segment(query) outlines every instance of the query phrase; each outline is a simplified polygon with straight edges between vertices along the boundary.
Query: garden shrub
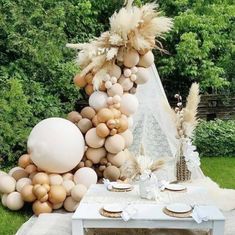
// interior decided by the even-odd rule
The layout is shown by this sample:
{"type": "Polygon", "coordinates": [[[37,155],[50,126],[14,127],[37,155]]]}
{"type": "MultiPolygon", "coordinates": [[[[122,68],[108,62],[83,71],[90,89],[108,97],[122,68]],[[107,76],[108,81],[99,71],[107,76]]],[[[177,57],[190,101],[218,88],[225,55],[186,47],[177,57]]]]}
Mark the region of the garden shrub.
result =
{"type": "Polygon", "coordinates": [[[195,137],[195,141],[194,142],[197,147],[198,151],[200,154],[200,156],[206,156],[211,157],[209,156],[220,157],[222,156],[227,157],[235,157],[235,120],[231,120],[225,121],[217,119],[218,120],[212,121],[201,121],[196,129],[195,137]]]}

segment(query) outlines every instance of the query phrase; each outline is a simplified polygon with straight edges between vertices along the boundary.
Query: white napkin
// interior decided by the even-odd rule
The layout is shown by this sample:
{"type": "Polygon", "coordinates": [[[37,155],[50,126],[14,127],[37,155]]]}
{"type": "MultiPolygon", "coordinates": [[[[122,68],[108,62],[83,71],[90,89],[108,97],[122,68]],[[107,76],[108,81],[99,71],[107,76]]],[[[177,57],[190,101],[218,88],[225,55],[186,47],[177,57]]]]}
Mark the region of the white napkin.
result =
{"type": "Polygon", "coordinates": [[[161,180],[158,185],[161,191],[164,191],[166,187],[171,183],[165,180],[161,180]]]}
{"type": "Polygon", "coordinates": [[[106,189],[111,190],[112,188],[112,182],[111,182],[107,179],[104,178],[103,180],[104,186],[105,184],[106,189]]]}
{"type": "Polygon", "coordinates": [[[208,221],[209,219],[209,217],[207,212],[201,205],[201,207],[197,205],[196,206],[195,205],[192,213],[192,217],[197,223],[201,223],[203,221],[208,221]]]}
{"type": "Polygon", "coordinates": [[[130,220],[137,212],[137,208],[132,205],[128,205],[122,212],[121,215],[122,219],[126,222],[130,220]]]}

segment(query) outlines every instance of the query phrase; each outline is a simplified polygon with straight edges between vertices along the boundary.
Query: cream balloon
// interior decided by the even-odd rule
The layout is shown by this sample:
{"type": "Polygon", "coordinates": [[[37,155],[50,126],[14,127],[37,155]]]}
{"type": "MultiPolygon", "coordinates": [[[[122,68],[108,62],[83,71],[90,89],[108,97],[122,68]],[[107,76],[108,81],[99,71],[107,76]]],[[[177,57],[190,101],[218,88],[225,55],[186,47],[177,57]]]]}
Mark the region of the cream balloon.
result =
{"type": "Polygon", "coordinates": [[[75,183],[71,180],[67,180],[63,181],[62,185],[63,185],[66,191],[67,196],[70,196],[71,195],[71,191],[75,185],[75,183]]]}
{"type": "Polygon", "coordinates": [[[76,184],[82,184],[88,188],[89,188],[91,184],[96,184],[97,182],[97,175],[95,171],[91,168],[87,167],[83,167],[76,171],[76,173],[74,175],[74,180],[76,184]]]}
{"type": "Polygon", "coordinates": [[[135,81],[136,84],[143,84],[147,82],[151,76],[151,74],[150,74],[148,69],[142,67],[138,67],[138,72],[136,73],[137,79],[135,81]]]}
{"type": "Polygon", "coordinates": [[[153,51],[150,51],[141,56],[139,61],[138,66],[147,68],[151,66],[154,62],[154,56],[152,52],[153,51]]]}
{"type": "Polygon", "coordinates": [[[131,146],[133,142],[133,136],[132,132],[128,129],[124,132],[120,133],[120,135],[124,138],[125,142],[125,148],[127,148],[131,146]]]}
{"type": "Polygon", "coordinates": [[[103,108],[107,107],[107,99],[108,97],[106,93],[101,91],[96,91],[94,92],[93,92],[89,98],[89,106],[90,106],[96,110],[97,111],[103,108]]]}
{"type": "Polygon", "coordinates": [[[1,197],[1,201],[3,206],[6,207],[7,207],[7,198],[8,194],[3,194],[1,197]]]}
{"type": "Polygon", "coordinates": [[[127,93],[123,95],[120,103],[121,104],[120,109],[121,112],[126,115],[129,116],[133,114],[137,111],[139,103],[138,104],[138,100],[135,95],[129,94],[127,93]]]}
{"type": "Polygon", "coordinates": [[[90,147],[95,148],[99,148],[103,146],[105,141],[105,139],[98,136],[96,132],[96,128],[93,128],[91,129],[87,132],[85,136],[86,144],[90,147]]]}
{"type": "Polygon", "coordinates": [[[126,153],[123,151],[120,152],[115,155],[116,154],[110,154],[110,152],[107,156],[108,161],[113,165],[117,167],[119,167],[123,165],[126,159],[126,153]]]}
{"type": "Polygon", "coordinates": [[[84,139],[82,134],[75,124],[65,119],[59,118],[49,118],[40,122],[34,127],[29,136],[27,145],[30,156],[35,165],[36,165],[45,171],[53,173],[62,173],[67,172],[73,169],[79,163],[83,156],[84,152],[84,139]]]}
{"type": "Polygon", "coordinates": [[[80,203],[76,201],[71,197],[67,197],[65,201],[64,202],[64,207],[66,211],[73,212],[76,210],[79,204],[80,203]]]}
{"type": "Polygon", "coordinates": [[[107,151],[111,153],[116,154],[121,151],[125,148],[125,142],[124,138],[120,135],[118,134],[114,134],[116,135],[110,136],[108,137],[105,142],[105,147],[107,151]]]}
{"type": "Polygon", "coordinates": [[[11,193],[7,196],[6,202],[7,206],[10,210],[16,211],[14,210],[19,210],[24,206],[24,202],[20,193],[18,192],[13,192],[11,193]]]}
{"type": "Polygon", "coordinates": [[[16,184],[16,190],[19,192],[21,192],[22,188],[26,185],[31,185],[32,184],[32,180],[28,178],[22,178],[18,180],[16,184]]]}
{"type": "Polygon", "coordinates": [[[71,193],[71,195],[74,200],[80,202],[78,201],[82,201],[81,200],[87,191],[87,190],[86,186],[85,186],[81,184],[77,184],[76,186],[72,188],[71,193]]]}
{"type": "Polygon", "coordinates": [[[63,179],[61,175],[57,174],[50,174],[49,177],[50,185],[61,185],[63,183],[63,179]]]}
{"type": "Polygon", "coordinates": [[[16,186],[16,180],[12,177],[8,175],[4,175],[0,176],[0,193],[6,194],[10,193],[14,191],[16,186]]]}

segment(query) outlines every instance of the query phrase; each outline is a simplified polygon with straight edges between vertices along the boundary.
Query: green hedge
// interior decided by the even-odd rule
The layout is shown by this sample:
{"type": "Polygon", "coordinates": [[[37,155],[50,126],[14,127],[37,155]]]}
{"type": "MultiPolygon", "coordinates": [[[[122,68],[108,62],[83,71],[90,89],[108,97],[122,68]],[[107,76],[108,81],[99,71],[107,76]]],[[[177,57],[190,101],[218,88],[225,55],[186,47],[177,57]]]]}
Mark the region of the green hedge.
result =
{"type": "Polygon", "coordinates": [[[200,156],[211,156],[215,157],[218,156],[235,157],[235,120],[230,120],[226,121],[220,120],[217,120],[213,121],[201,121],[197,128],[196,127],[195,140],[194,142],[197,147],[198,151],[200,154],[200,156]]]}

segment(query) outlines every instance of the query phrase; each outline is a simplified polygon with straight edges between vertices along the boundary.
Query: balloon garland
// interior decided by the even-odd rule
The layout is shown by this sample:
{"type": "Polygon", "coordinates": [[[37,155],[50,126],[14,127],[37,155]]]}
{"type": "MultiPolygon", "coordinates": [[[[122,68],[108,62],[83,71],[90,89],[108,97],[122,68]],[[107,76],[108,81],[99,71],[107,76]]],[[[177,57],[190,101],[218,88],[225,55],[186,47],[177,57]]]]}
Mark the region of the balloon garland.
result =
{"type": "Polygon", "coordinates": [[[59,118],[49,118],[40,122],[34,127],[29,136],[27,145],[28,153],[23,155],[19,158],[18,165],[7,173],[0,171],[0,192],[2,196],[2,205],[12,210],[19,210],[27,203],[31,203],[33,211],[36,215],[43,213],[50,213],[55,209],[63,208],[70,212],[75,211],[80,202],[90,185],[104,178],[114,181],[119,180],[121,175],[120,168],[127,159],[128,147],[133,143],[133,137],[131,129],[133,122],[132,116],[138,110],[138,101],[135,95],[137,86],[146,83],[149,78],[148,69],[154,62],[154,56],[151,49],[160,48],[160,43],[155,41],[155,36],[161,36],[170,29],[172,24],[170,19],[159,16],[156,10],[156,5],[152,3],[138,8],[129,4],[110,18],[110,31],[104,33],[98,38],[86,44],[70,44],[66,46],[80,50],[77,61],[82,71],[74,77],[74,85],[84,89],[89,98],[89,106],[85,107],[79,112],[73,111],[68,114],[67,120],[59,118]]]}

